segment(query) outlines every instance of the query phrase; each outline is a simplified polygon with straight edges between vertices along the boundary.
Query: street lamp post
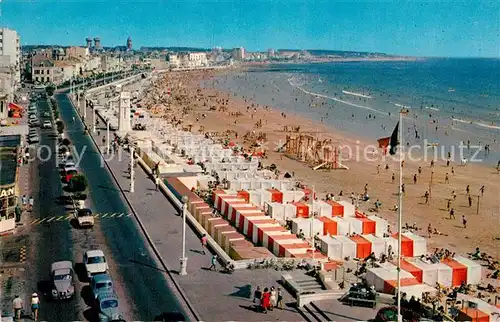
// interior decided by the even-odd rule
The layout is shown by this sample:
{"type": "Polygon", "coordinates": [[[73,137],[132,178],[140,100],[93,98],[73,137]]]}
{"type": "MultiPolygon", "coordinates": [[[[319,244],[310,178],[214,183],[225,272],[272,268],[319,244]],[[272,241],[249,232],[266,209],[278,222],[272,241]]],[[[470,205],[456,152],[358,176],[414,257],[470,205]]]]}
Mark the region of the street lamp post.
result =
{"type": "Polygon", "coordinates": [[[130,192],[133,193],[134,193],[134,177],[135,173],[134,168],[134,152],[135,154],[134,147],[132,146],[130,146],[130,153],[131,157],[130,166],[130,192]]]}
{"type": "Polygon", "coordinates": [[[85,123],[87,116],[87,103],[86,105],[87,101],[86,96],[84,96],[84,100],[85,104],[83,104],[83,119],[85,123]]]}
{"type": "Polygon", "coordinates": [[[111,120],[107,119],[107,126],[106,131],[107,131],[106,133],[107,137],[106,142],[107,140],[107,146],[106,151],[108,155],[110,152],[110,121],[111,120]]]}
{"type": "Polygon", "coordinates": [[[92,110],[92,123],[93,127],[92,130],[94,134],[96,131],[95,112],[96,114],[95,109],[95,107],[93,107],[92,110]]]}
{"type": "Polygon", "coordinates": [[[183,196],[182,199],[182,215],[183,219],[182,238],[182,256],[180,259],[180,270],[179,275],[183,276],[187,275],[187,259],[185,255],[186,233],[186,223],[187,207],[187,203],[188,199],[187,196],[183,196]]]}

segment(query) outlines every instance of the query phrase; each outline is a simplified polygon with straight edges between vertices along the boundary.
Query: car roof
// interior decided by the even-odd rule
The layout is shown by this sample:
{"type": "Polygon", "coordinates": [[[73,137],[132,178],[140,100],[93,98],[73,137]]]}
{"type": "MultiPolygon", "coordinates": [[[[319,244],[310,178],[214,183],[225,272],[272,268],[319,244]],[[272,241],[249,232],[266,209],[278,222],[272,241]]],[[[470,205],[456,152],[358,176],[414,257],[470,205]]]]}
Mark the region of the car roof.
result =
{"type": "Polygon", "coordinates": [[[103,258],[104,254],[102,250],[90,250],[86,252],[87,257],[98,257],[102,256],[103,258]]]}
{"type": "Polygon", "coordinates": [[[67,172],[71,171],[75,171],[78,172],[78,169],[74,167],[68,167],[70,168],[65,168],[66,173],[67,172]]]}
{"type": "Polygon", "coordinates": [[[98,274],[93,276],[93,280],[98,283],[99,282],[112,282],[112,280],[109,274],[105,273],[101,273],[103,274],[98,274]]]}
{"type": "Polygon", "coordinates": [[[51,123],[51,121],[49,120],[44,120],[44,123],[51,123]]]}
{"type": "Polygon", "coordinates": [[[71,261],[60,261],[52,263],[51,267],[51,271],[67,269],[72,269],[73,267],[73,265],[71,261]]]}
{"type": "Polygon", "coordinates": [[[118,299],[116,295],[113,291],[103,291],[105,292],[100,292],[97,297],[100,303],[101,302],[107,300],[114,300],[118,301],[118,299]]]}
{"type": "Polygon", "coordinates": [[[53,273],[57,273],[57,275],[67,275],[71,274],[71,269],[67,268],[61,268],[63,269],[59,269],[53,270],[53,273]]]}

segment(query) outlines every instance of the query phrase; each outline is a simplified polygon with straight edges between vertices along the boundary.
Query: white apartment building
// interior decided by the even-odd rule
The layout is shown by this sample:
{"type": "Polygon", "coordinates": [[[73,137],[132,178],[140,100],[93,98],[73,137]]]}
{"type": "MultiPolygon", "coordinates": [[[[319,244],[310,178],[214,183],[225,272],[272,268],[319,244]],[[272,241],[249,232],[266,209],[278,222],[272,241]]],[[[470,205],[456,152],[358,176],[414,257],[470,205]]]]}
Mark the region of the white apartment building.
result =
{"type": "Polygon", "coordinates": [[[33,63],[32,68],[32,81],[43,84],[49,83],[53,83],[55,81],[54,74],[58,72],[57,68],[55,65],[54,61],[49,59],[41,60],[33,63]]]}
{"type": "Polygon", "coordinates": [[[168,54],[167,59],[172,67],[193,68],[208,66],[208,61],[206,52],[193,52],[191,53],[168,54]]]}
{"type": "Polygon", "coordinates": [[[235,60],[244,60],[245,58],[245,49],[242,47],[238,48],[235,48],[232,50],[231,57],[232,58],[235,60]]]}
{"type": "Polygon", "coordinates": [[[16,31],[6,28],[0,28],[0,56],[9,56],[10,67],[14,67],[15,78],[15,88],[19,85],[21,79],[20,68],[21,55],[20,46],[20,42],[19,37],[16,31]]]}
{"type": "Polygon", "coordinates": [[[120,57],[116,57],[103,55],[102,57],[101,55],[101,70],[106,73],[111,72],[119,71],[122,64],[122,60],[120,57]]]}
{"type": "Polygon", "coordinates": [[[86,71],[98,73],[101,72],[102,68],[102,60],[100,56],[95,56],[91,58],[87,61],[87,62],[84,69],[86,71]]]}

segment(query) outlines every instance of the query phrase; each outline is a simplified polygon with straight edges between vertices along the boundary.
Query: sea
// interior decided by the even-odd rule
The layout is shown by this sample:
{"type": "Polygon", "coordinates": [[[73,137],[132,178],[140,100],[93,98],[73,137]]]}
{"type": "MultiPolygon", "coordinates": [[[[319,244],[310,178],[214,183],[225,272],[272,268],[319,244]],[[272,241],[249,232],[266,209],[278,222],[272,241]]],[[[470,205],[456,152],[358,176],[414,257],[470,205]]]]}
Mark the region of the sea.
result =
{"type": "Polygon", "coordinates": [[[460,59],[428,58],[411,61],[371,61],[268,65],[251,68],[245,71],[230,73],[205,81],[202,85],[206,87],[214,87],[231,93],[235,96],[252,100],[261,105],[277,108],[288,114],[296,114],[316,120],[336,130],[374,141],[378,138],[390,136],[400,118],[399,112],[406,109],[409,113],[402,118],[403,146],[421,145],[423,149],[438,149],[454,152],[453,159],[462,158],[456,151],[457,147],[463,145],[464,159],[496,166],[500,159],[500,59],[460,59]]]}

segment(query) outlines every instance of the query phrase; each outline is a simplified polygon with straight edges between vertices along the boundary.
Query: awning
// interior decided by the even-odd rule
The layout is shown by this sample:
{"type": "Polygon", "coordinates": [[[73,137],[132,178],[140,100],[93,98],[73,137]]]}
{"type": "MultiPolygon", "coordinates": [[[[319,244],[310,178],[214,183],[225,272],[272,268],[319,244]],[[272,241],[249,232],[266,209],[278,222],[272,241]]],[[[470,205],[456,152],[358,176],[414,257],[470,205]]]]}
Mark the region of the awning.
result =
{"type": "Polygon", "coordinates": [[[10,104],[9,102],[8,109],[11,110],[24,111],[24,108],[21,106],[12,102],[10,104]]]}

